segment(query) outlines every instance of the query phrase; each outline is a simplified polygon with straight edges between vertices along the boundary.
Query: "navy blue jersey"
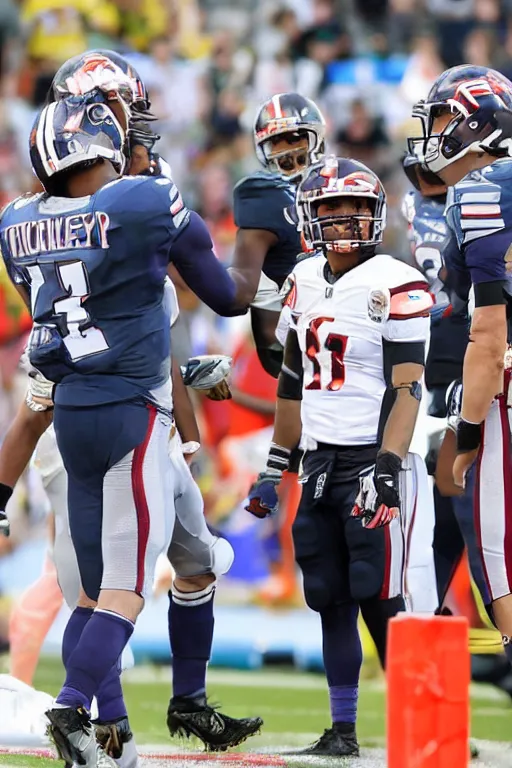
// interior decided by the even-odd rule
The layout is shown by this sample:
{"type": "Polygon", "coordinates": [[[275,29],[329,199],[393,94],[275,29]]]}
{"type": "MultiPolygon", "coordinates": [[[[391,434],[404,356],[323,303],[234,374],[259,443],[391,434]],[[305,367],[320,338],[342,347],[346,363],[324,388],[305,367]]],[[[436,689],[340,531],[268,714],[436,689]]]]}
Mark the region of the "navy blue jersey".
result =
{"type": "Polygon", "coordinates": [[[467,295],[471,286],[494,281],[503,281],[505,296],[510,304],[512,300],[512,251],[510,247],[512,243],[512,159],[500,159],[491,165],[470,174],[449,190],[446,212],[448,225],[457,239],[458,249],[452,248],[447,255],[447,264],[457,277],[457,290],[460,296],[467,295]]]}
{"type": "Polygon", "coordinates": [[[297,255],[302,251],[300,237],[295,226],[285,218],[284,210],[294,204],[296,189],[293,185],[279,176],[263,172],[258,172],[241,180],[234,188],[234,216],[237,227],[244,229],[260,229],[272,232],[277,236],[278,242],[268,250],[263,266],[263,272],[280,286],[295,267],[297,255]]]}
{"type": "MultiPolygon", "coordinates": [[[[189,224],[190,215],[171,180],[146,177],[124,177],[106,185],[90,197],[72,199],[48,197],[44,194],[19,198],[4,211],[0,225],[0,243],[3,257],[12,279],[25,285],[29,291],[34,322],[51,329],[49,342],[32,349],[31,360],[50,380],[58,380],[56,402],[65,405],[92,405],[130,399],[139,396],[149,397],[151,392],[166,383],[169,377],[170,361],[169,319],[163,303],[164,281],[172,245],[189,224]]],[[[35,337],[47,341],[49,336],[36,331],[35,337]]]]}
{"type": "MultiPolygon", "coordinates": [[[[444,198],[425,197],[419,191],[410,191],[405,197],[402,210],[409,223],[409,232],[413,253],[419,266],[428,279],[436,301],[431,311],[431,335],[425,370],[425,384],[430,391],[446,387],[462,374],[463,359],[468,341],[469,322],[466,303],[459,302],[455,312],[450,305],[450,299],[443,281],[439,279],[438,275],[444,263],[444,255],[454,243],[454,238],[447,225],[444,214],[445,206],[444,198]]],[[[429,415],[444,416],[444,412],[438,412],[435,403],[430,406],[429,415]]],[[[439,399],[444,410],[444,396],[439,399]]]]}

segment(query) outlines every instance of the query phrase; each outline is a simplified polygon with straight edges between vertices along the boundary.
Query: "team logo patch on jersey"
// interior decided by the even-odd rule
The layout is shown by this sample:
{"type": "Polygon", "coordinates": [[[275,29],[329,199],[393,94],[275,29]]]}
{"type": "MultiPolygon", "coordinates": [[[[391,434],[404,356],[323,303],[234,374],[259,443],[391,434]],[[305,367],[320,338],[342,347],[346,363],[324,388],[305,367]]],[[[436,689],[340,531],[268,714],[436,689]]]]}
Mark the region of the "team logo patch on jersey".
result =
{"type": "Polygon", "coordinates": [[[371,289],[368,296],[368,315],[371,320],[377,323],[385,322],[389,317],[391,302],[390,292],[386,289],[371,289]]]}

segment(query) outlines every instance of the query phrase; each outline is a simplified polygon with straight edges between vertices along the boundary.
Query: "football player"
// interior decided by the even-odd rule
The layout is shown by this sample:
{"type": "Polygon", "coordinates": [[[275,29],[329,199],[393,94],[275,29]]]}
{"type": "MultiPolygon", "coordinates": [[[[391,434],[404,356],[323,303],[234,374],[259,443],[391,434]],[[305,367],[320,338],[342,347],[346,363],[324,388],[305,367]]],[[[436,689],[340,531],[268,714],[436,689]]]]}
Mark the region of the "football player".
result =
{"type": "MultiPolygon", "coordinates": [[[[215,573],[225,572],[226,558],[222,556],[226,543],[212,536],[205,525],[202,501],[187,469],[183,486],[192,483],[190,491],[178,493],[177,520],[169,555],[178,575],[169,594],[169,627],[173,661],[173,696],[168,707],[168,722],[171,736],[178,732],[199,736],[210,749],[234,746],[257,731],[262,722],[259,718],[231,718],[211,708],[205,700],[205,682],[207,662],[210,656],[213,636],[213,603],[215,591],[215,573]]],[[[128,125],[127,162],[130,174],[170,175],[169,166],[153,151],[157,138],[146,121],[153,119],[146,90],[136,71],[123,57],[113,51],[95,50],[75,57],[64,64],[55,75],[48,101],[88,92],[92,89],[99,88],[120,121],[128,125]]],[[[9,452],[8,463],[15,471],[27,461],[35,444],[32,439],[21,457],[23,443],[14,424],[13,441],[9,440],[7,445],[14,447],[20,461],[9,452]]],[[[194,386],[205,387],[205,366],[203,360],[188,370],[188,380],[194,386]]],[[[51,388],[36,373],[30,380],[32,390],[42,387],[44,397],[51,396],[51,388]]],[[[187,401],[185,397],[177,411],[176,416],[181,434],[187,401]]],[[[185,450],[190,450],[196,442],[197,426],[194,419],[187,441],[193,441],[185,450]]],[[[0,483],[0,493],[9,494],[13,484],[9,469],[5,489],[0,483]]],[[[64,564],[69,560],[64,547],[56,545],[57,556],[64,564]]],[[[173,377],[175,397],[181,383],[177,376],[173,377]]],[[[33,426],[33,414],[24,412],[22,423],[30,419],[33,426]]],[[[59,488],[58,481],[52,478],[51,489],[59,488]]],[[[46,426],[44,420],[40,422],[41,432],[46,426]]],[[[33,436],[32,428],[26,437],[33,436]]],[[[3,510],[7,499],[3,499],[3,510]]]]}
{"type": "Polygon", "coordinates": [[[285,217],[285,210],[294,203],[297,184],[306,168],[321,157],[324,151],[325,121],[318,107],[309,99],[297,93],[282,93],[272,97],[261,106],[256,117],[253,134],[257,158],[266,170],[246,177],[237,184],[234,190],[234,218],[238,228],[233,265],[234,270],[243,277],[246,289],[244,300],[251,305],[251,324],[259,358],[265,370],[274,377],[278,376],[282,361],[282,349],[275,337],[275,330],[282,304],[279,292],[285,280],[292,270],[302,249],[300,237],[295,225],[285,217]]]}
{"type": "Polygon", "coordinates": [[[356,719],[359,675],[362,658],[357,619],[360,608],[384,664],[388,620],[404,607],[404,529],[408,513],[401,497],[402,468],[411,466],[407,455],[419,407],[431,299],[425,279],[418,271],[388,255],[375,255],[381,241],[386,219],[385,193],[379,178],[360,162],[328,156],[310,168],[299,185],[296,204],[297,222],[308,248],[318,253],[298,263],[292,272],[286,301],[291,317],[279,381],[274,433],[266,468],[250,491],[247,509],[259,518],[273,513],[277,505],[277,490],[291,453],[300,440],[305,452],[302,470],[302,496],[293,530],[296,558],[302,573],[307,606],[321,615],[324,660],[331,704],[332,727],[303,754],[336,756],[357,755],[356,719]]]}
{"type": "Polygon", "coordinates": [[[470,339],[464,359],[461,414],[457,426],[457,453],[453,473],[455,484],[463,488],[469,471],[476,460],[475,522],[483,569],[490,596],[492,616],[502,635],[506,656],[512,662],[512,582],[510,517],[512,513],[510,490],[510,365],[506,347],[510,337],[507,325],[507,308],[511,303],[509,268],[512,237],[512,198],[510,194],[512,163],[509,157],[512,140],[512,84],[496,70],[468,65],[448,69],[434,83],[425,101],[418,102],[413,109],[413,116],[421,119],[422,133],[409,139],[410,150],[425,168],[449,187],[446,212],[448,225],[456,237],[458,249],[449,251],[447,259],[459,296],[465,300],[473,287],[475,307],[471,320],[470,339]]]}
{"type": "MultiPolygon", "coordinates": [[[[450,304],[449,287],[441,279],[440,274],[447,278],[442,255],[450,245],[450,236],[444,216],[446,201],[446,186],[438,179],[421,168],[416,156],[406,155],[403,159],[403,167],[408,178],[416,189],[407,193],[403,202],[402,211],[409,225],[409,237],[414,258],[427,279],[436,301],[431,313],[431,334],[425,372],[425,382],[429,397],[427,412],[431,416],[446,420],[446,392],[450,384],[461,375],[463,358],[468,339],[469,323],[466,303],[459,300],[455,307],[450,304]]],[[[444,496],[435,483],[434,496],[436,516],[434,548],[438,595],[441,607],[464,549],[464,544],[456,518],[460,517],[463,530],[467,529],[472,519],[472,496],[469,488],[464,498],[444,496]]],[[[435,475],[439,437],[435,434],[427,456],[427,463],[430,474],[435,475]]],[[[446,440],[452,440],[452,433],[447,433],[446,440]]],[[[478,581],[478,568],[474,574],[478,581]]]]}
{"type": "Polygon", "coordinates": [[[81,576],[82,594],[67,626],[64,643],[74,634],[66,662],[66,680],[53,709],[48,712],[52,734],[64,760],[90,766],[115,764],[95,742],[89,718],[90,703],[126,645],[153,579],[155,561],[170,539],[174,516],[171,472],[168,467],[167,446],[171,422],[169,329],[163,299],[165,273],[170,257],[188,284],[214,309],[228,314],[238,311],[241,306],[237,284],[217,260],[204,222],[184,205],[174,184],[169,179],[119,176],[124,166],[125,132],[99,89],[85,96],[74,96],[45,107],[38,116],[29,140],[33,169],[47,192],[20,198],[4,209],[0,229],[1,250],[11,277],[30,306],[35,323],[29,356],[32,364],[56,384],[54,422],[59,447],[67,471],[70,527],[81,576]]]}

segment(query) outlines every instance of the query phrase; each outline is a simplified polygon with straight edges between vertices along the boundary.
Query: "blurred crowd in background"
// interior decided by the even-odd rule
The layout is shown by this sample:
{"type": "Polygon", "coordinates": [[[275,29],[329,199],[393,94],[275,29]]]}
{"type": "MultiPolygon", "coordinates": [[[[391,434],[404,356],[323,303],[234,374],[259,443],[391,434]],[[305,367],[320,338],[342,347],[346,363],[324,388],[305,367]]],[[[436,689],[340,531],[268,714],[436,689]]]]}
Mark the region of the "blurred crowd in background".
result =
{"type": "MultiPolygon", "coordinates": [[[[410,258],[406,227],[399,208],[407,185],[399,161],[411,125],[410,110],[444,68],[462,63],[493,66],[512,76],[512,0],[171,0],[0,0],[0,203],[30,189],[32,182],[27,139],[36,111],[44,101],[54,73],[67,58],[91,48],[110,48],[128,56],[148,87],[161,139],[157,150],[171,165],[174,177],[189,205],[200,212],[210,227],[218,258],[229,264],[236,232],[232,211],[232,186],[243,176],[257,168],[252,141],[252,127],[257,105],[274,93],[295,90],[317,101],[328,122],[328,150],[362,160],[380,175],[388,194],[388,227],[383,249],[402,258],[410,258]]],[[[206,510],[212,525],[242,540],[242,532],[253,523],[239,510],[251,479],[263,467],[273,416],[277,383],[262,371],[253,348],[247,318],[226,321],[213,317],[178,280],[181,316],[173,341],[175,354],[182,363],[189,355],[217,351],[234,355],[233,399],[225,403],[197,402],[203,435],[203,448],[193,468],[205,494],[206,510]]],[[[23,395],[23,378],[16,366],[30,322],[1,272],[0,281],[0,439],[23,395]]],[[[254,545],[242,559],[248,580],[255,576],[263,600],[294,600],[295,592],[289,522],[277,530],[260,523],[257,537],[266,539],[259,563],[254,545]],[[262,587],[257,574],[272,577],[262,587]]],[[[27,521],[42,520],[40,493],[30,489],[31,479],[18,494],[20,532],[9,540],[0,539],[0,559],[27,537],[27,521]]],[[[298,489],[290,484],[284,508],[292,518],[298,489]]],[[[42,525],[29,527],[29,536],[41,535],[42,525]]]]}

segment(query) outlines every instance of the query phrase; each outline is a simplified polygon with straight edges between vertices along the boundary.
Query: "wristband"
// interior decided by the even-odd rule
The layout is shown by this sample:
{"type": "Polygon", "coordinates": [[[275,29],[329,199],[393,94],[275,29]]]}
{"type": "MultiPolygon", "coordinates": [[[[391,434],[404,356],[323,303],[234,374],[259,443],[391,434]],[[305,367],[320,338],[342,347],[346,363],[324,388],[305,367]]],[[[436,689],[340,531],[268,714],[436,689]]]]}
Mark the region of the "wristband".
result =
{"type": "Polygon", "coordinates": [[[0,511],[4,511],[10,498],[11,498],[13,492],[13,488],[5,484],[0,483],[0,511]]]}
{"type": "Polygon", "coordinates": [[[375,469],[376,474],[388,474],[397,477],[402,468],[402,460],[399,456],[392,452],[384,450],[381,450],[377,455],[375,469]]]}
{"type": "Polygon", "coordinates": [[[181,447],[182,453],[186,455],[190,455],[196,453],[200,449],[201,445],[198,441],[189,441],[184,443],[183,443],[181,447]]]}
{"type": "Polygon", "coordinates": [[[481,440],[481,423],[476,424],[460,418],[457,427],[456,437],[457,439],[457,449],[458,453],[464,453],[472,451],[479,447],[481,440]]]}
{"type": "Polygon", "coordinates": [[[274,473],[282,473],[288,469],[290,461],[291,450],[283,447],[272,442],[270,446],[266,468],[274,473]]]}

